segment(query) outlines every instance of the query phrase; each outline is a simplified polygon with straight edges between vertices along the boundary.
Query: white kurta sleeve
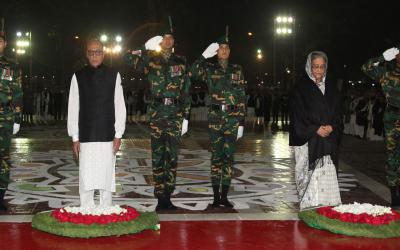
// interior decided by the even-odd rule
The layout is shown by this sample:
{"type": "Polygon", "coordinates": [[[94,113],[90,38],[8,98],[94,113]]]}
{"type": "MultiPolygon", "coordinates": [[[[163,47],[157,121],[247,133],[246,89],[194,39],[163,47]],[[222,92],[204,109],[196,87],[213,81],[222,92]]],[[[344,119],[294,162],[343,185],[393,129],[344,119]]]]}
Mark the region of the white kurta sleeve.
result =
{"type": "Polygon", "coordinates": [[[78,124],[79,120],[79,90],[77,80],[75,74],[74,74],[71,81],[70,91],[69,95],[68,106],[68,116],[67,121],[68,135],[72,137],[72,139],[74,142],[79,140],[79,128],[78,124]]]}
{"type": "Polygon", "coordinates": [[[121,83],[121,77],[119,73],[117,75],[115,89],[114,103],[115,109],[115,138],[121,138],[124,133],[125,129],[126,117],[126,110],[123,92],[123,89],[121,83]]]}

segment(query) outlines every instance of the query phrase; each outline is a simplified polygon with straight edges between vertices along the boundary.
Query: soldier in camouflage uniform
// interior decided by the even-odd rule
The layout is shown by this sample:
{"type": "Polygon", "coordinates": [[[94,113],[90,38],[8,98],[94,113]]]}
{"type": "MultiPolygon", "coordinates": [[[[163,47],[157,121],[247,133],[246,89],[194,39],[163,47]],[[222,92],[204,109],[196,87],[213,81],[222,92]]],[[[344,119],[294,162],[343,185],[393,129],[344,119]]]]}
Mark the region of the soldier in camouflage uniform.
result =
{"type": "Polygon", "coordinates": [[[17,64],[10,61],[4,57],[4,51],[7,44],[4,32],[0,32],[0,107],[0,210],[4,211],[7,209],[3,203],[5,193],[8,185],[10,173],[10,165],[11,167],[9,151],[10,149],[11,136],[19,131],[21,120],[22,99],[21,76],[21,72],[17,64]]]}
{"type": "Polygon", "coordinates": [[[182,135],[187,132],[190,107],[190,99],[189,95],[190,81],[185,57],[173,53],[174,39],[171,28],[163,32],[163,36],[156,36],[146,42],[144,49],[133,51],[126,56],[127,62],[137,70],[144,72],[150,85],[151,100],[150,107],[150,119],[152,160],[153,178],[155,188],[154,193],[158,200],[156,211],[163,210],[175,210],[176,208],[172,203],[170,198],[175,188],[178,157],[177,147],[182,135]]]}
{"type": "Polygon", "coordinates": [[[381,56],[368,60],[362,67],[362,71],[367,75],[376,81],[379,82],[386,97],[387,105],[384,115],[385,139],[387,158],[386,167],[388,184],[391,192],[391,204],[393,208],[400,208],[400,62],[399,45],[398,48],[392,48],[385,51],[381,56]],[[395,59],[395,69],[391,69],[385,65],[381,64],[386,61],[388,62],[395,59]]]}
{"type": "Polygon", "coordinates": [[[236,147],[236,142],[243,134],[243,128],[245,116],[245,88],[245,84],[242,67],[235,64],[229,64],[230,49],[227,34],[217,43],[213,43],[205,50],[200,58],[194,62],[191,68],[192,76],[196,79],[206,82],[211,100],[208,116],[212,156],[211,161],[211,179],[214,196],[213,207],[217,207],[221,206],[228,207],[233,207],[227,197],[233,174],[233,158],[236,147]],[[210,58],[217,54],[218,59],[217,62],[211,62],[205,60],[210,58]]]}

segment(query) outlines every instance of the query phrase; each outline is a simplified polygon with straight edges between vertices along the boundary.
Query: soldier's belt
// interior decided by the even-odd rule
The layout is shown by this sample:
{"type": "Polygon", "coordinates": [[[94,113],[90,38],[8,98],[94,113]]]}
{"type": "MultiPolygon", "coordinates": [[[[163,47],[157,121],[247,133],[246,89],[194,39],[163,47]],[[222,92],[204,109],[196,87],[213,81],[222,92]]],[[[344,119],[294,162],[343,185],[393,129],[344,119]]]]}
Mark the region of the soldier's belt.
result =
{"type": "Polygon", "coordinates": [[[154,102],[169,106],[170,105],[174,105],[178,104],[178,99],[176,98],[153,98],[153,100],[154,102]]]}
{"type": "Polygon", "coordinates": [[[223,105],[215,104],[211,104],[211,110],[217,111],[230,112],[237,111],[239,110],[239,106],[235,105],[231,105],[221,104],[223,105]]]}
{"type": "Polygon", "coordinates": [[[388,104],[386,108],[386,111],[388,111],[396,113],[400,113],[400,108],[392,105],[388,104]]]}

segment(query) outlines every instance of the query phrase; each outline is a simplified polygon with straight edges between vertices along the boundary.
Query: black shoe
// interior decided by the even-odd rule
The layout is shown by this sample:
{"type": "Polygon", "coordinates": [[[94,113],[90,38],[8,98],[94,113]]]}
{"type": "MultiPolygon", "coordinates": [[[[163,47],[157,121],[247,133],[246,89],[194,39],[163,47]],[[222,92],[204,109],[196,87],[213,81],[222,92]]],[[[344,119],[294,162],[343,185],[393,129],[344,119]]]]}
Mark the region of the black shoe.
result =
{"type": "Polygon", "coordinates": [[[219,185],[215,185],[211,186],[213,187],[214,200],[211,206],[215,208],[220,206],[220,200],[221,202],[220,194],[219,185]]]}
{"type": "Polygon", "coordinates": [[[233,204],[228,200],[227,195],[229,190],[229,186],[226,185],[222,185],[220,205],[221,205],[228,208],[233,208],[233,204]]]}
{"type": "Polygon", "coordinates": [[[166,209],[169,210],[177,210],[177,208],[171,201],[170,194],[169,194],[167,195],[166,195],[165,199],[166,209]]]}
{"type": "Polygon", "coordinates": [[[0,202],[0,211],[5,211],[3,212],[7,211],[7,207],[2,203],[4,202],[0,202]]]}
{"type": "Polygon", "coordinates": [[[4,205],[4,197],[6,190],[4,189],[0,189],[0,211],[7,211],[7,207],[4,205]]]}
{"type": "Polygon", "coordinates": [[[232,208],[234,207],[232,203],[230,203],[230,202],[227,198],[223,198],[222,200],[221,198],[220,205],[221,205],[227,208],[232,208]]]}
{"type": "Polygon", "coordinates": [[[167,209],[167,206],[165,197],[156,197],[158,198],[158,202],[156,207],[155,210],[157,211],[161,211],[167,209]]]}
{"type": "Polygon", "coordinates": [[[400,186],[393,186],[395,187],[390,187],[391,195],[391,207],[394,209],[400,209],[400,186]]]}

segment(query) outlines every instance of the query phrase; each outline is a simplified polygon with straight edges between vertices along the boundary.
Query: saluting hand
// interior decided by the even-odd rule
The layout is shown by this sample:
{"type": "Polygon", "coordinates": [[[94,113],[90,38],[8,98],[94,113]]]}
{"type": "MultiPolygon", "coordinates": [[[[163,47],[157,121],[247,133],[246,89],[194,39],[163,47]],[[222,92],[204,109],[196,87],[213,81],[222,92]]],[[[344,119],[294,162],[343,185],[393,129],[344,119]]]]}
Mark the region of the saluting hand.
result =
{"type": "Polygon", "coordinates": [[[145,45],[146,50],[156,50],[160,43],[162,42],[163,38],[162,36],[157,36],[153,37],[146,42],[145,45]]]}
{"type": "Polygon", "coordinates": [[[395,47],[388,49],[384,52],[383,51],[383,56],[386,61],[390,61],[396,58],[397,54],[399,54],[399,49],[395,47]]]}
{"type": "Polygon", "coordinates": [[[217,43],[214,43],[210,44],[202,54],[202,55],[205,59],[210,58],[216,55],[219,48],[219,44],[217,43]]]}

